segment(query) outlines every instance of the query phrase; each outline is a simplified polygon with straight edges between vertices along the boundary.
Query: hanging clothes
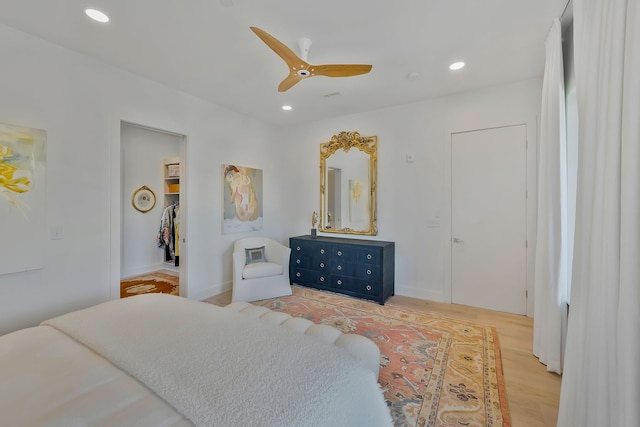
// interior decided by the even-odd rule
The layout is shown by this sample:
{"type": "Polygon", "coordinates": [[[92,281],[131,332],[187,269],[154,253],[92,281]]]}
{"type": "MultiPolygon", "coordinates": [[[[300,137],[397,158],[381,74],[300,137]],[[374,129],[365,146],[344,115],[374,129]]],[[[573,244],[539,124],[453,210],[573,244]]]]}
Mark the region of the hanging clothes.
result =
{"type": "Polygon", "coordinates": [[[172,204],[165,207],[161,217],[160,226],[156,240],[159,247],[165,247],[165,261],[176,260],[176,221],[175,223],[176,216],[176,212],[178,209],[176,204],[172,204]]]}
{"type": "Polygon", "coordinates": [[[176,205],[174,209],[174,254],[175,252],[174,264],[177,268],[179,265],[180,243],[180,211],[179,206],[176,205]]]}

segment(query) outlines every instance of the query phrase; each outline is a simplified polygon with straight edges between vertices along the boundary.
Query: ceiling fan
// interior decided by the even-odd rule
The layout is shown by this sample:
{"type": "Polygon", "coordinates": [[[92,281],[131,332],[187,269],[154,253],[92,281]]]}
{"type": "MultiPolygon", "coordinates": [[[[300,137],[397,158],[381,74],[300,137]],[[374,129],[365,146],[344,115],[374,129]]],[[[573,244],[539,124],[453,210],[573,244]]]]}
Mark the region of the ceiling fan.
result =
{"type": "Polygon", "coordinates": [[[314,65],[307,63],[307,57],[308,51],[311,44],[311,40],[307,38],[302,38],[297,41],[301,51],[300,57],[298,56],[284,44],[266,32],[256,27],[250,27],[251,30],[277,54],[285,61],[290,70],[290,74],[278,85],[278,92],[285,92],[304,78],[316,76],[339,77],[346,77],[359,75],[368,73],[371,69],[373,65],[359,64],[336,64],[314,65]]]}

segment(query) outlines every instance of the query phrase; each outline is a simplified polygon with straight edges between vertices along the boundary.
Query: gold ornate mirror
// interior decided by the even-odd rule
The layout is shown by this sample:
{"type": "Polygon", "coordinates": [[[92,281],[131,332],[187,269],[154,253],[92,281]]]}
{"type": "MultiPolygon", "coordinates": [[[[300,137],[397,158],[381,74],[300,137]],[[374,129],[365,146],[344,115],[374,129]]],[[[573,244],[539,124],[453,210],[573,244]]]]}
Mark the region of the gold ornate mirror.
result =
{"type": "Polygon", "coordinates": [[[377,136],[362,137],[358,132],[348,132],[344,131],[332,137],[330,141],[320,145],[320,218],[319,230],[323,232],[348,234],[377,235],[376,191],[377,179],[377,136]]]}

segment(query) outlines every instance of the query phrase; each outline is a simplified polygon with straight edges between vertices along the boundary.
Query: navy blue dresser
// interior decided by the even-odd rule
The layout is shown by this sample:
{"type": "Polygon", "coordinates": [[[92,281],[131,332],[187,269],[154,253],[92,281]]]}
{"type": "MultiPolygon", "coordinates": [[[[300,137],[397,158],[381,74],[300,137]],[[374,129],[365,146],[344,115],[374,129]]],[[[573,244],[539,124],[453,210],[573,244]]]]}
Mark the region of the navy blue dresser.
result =
{"type": "Polygon", "coordinates": [[[290,262],[290,282],[294,284],[326,290],[375,301],[383,305],[386,300],[394,294],[394,277],[395,243],[382,241],[327,237],[319,236],[315,238],[307,235],[290,238],[291,255],[290,262]]]}

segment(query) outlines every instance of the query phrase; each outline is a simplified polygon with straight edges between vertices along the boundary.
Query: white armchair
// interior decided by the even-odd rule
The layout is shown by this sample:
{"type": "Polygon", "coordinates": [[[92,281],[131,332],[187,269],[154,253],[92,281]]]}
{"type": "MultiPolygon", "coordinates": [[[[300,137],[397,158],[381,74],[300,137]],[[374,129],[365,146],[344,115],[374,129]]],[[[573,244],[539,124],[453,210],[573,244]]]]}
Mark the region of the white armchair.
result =
{"type": "MultiPolygon", "coordinates": [[[[243,301],[249,302],[264,299],[288,295],[292,294],[289,278],[289,262],[291,249],[274,240],[263,237],[252,237],[238,240],[234,243],[233,260],[233,279],[232,302],[243,301]],[[264,247],[264,257],[266,261],[261,261],[258,255],[258,262],[253,262],[247,254],[247,249],[255,249],[264,247]]],[[[260,251],[255,250],[256,254],[260,255],[260,251]]]]}

